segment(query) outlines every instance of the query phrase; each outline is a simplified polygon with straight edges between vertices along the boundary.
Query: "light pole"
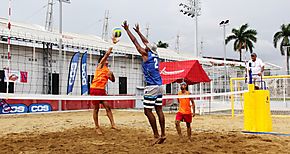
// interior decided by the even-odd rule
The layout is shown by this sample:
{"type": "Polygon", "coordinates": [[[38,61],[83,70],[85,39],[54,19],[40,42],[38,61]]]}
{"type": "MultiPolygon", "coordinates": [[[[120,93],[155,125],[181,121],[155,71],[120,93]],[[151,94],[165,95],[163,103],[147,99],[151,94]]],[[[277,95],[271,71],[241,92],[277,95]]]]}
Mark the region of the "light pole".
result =
{"type": "MultiPolygon", "coordinates": [[[[70,0],[59,0],[59,8],[60,10],[59,15],[60,13],[59,22],[59,36],[60,34],[59,41],[59,63],[58,61],[59,69],[59,94],[62,94],[62,67],[63,65],[61,64],[62,58],[62,36],[63,38],[62,33],[62,2],[69,3],[70,3],[70,0]]],[[[62,109],[62,102],[60,99],[58,102],[58,110],[61,111],[62,109]]]]}
{"type": "Polygon", "coordinates": [[[59,16],[60,14],[59,19],[59,36],[60,34],[59,39],[59,63],[58,61],[59,69],[59,94],[62,94],[62,68],[63,64],[61,64],[62,58],[62,2],[69,3],[70,3],[70,0],[59,0],[59,16]]]}
{"type": "Polygon", "coordinates": [[[195,56],[198,57],[199,57],[199,50],[198,43],[199,45],[198,36],[198,16],[202,15],[200,13],[201,11],[200,4],[199,0],[187,0],[189,1],[188,5],[182,3],[178,5],[184,8],[179,11],[181,12],[185,15],[187,15],[191,17],[192,18],[196,17],[195,18],[196,23],[196,27],[195,44],[195,51],[196,49],[195,56]]]}
{"type": "Polygon", "coordinates": [[[224,92],[228,91],[227,90],[227,74],[228,74],[227,70],[226,61],[226,40],[225,42],[226,36],[226,26],[229,25],[229,20],[225,20],[221,21],[219,25],[223,28],[223,37],[224,53],[224,70],[225,72],[224,75],[225,73],[224,78],[224,92]]]}

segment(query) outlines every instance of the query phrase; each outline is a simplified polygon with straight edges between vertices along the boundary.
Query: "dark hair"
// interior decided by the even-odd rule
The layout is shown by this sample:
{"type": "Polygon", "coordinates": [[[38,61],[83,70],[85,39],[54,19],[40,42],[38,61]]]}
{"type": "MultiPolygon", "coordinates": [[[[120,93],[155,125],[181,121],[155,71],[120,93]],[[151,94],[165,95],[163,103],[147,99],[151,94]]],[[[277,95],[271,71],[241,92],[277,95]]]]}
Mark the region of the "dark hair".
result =
{"type": "Polygon", "coordinates": [[[102,55],[101,55],[98,60],[98,63],[100,63],[100,62],[104,56],[102,55]]]}

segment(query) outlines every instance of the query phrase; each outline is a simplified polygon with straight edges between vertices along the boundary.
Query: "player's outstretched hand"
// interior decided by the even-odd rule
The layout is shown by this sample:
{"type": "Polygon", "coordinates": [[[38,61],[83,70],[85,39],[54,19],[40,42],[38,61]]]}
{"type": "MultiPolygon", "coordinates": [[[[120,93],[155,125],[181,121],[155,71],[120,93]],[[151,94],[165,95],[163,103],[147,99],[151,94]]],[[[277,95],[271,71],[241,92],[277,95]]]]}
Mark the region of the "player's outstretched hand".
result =
{"type": "Polygon", "coordinates": [[[122,27],[126,30],[129,30],[129,24],[128,26],[126,19],[123,23],[122,27]]]}
{"type": "Polygon", "coordinates": [[[139,24],[138,23],[134,25],[136,26],[133,28],[136,32],[140,32],[139,24]]]}
{"type": "Polygon", "coordinates": [[[108,50],[109,53],[111,53],[113,49],[113,47],[110,47],[108,50]]]}
{"type": "Polygon", "coordinates": [[[115,38],[117,37],[112,37],[112,41],[114,45],[115,44],[119,42],[119,39],[115,38]]]}

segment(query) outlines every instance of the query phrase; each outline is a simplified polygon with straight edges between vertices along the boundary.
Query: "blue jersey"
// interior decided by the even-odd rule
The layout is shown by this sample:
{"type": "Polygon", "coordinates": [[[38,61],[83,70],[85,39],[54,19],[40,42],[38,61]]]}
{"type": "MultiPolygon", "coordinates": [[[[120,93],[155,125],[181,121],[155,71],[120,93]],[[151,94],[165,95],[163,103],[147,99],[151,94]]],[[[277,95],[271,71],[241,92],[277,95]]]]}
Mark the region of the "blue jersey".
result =
{"type": "Polygon", "coordinates": [[[159,70],[159,59],[158,55],[153,53],[150,50],[148,53],[148,58],[146,62],[142,62],[142,67],[146,83],[148,84],[146,85],[162,85],[162,81],[159,70]]]}

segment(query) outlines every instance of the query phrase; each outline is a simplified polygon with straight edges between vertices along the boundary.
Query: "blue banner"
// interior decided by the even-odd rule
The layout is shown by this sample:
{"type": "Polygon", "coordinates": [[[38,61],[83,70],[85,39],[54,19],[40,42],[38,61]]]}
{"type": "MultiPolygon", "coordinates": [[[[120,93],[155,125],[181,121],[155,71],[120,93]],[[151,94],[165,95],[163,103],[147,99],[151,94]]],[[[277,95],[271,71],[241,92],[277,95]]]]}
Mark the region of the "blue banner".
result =
{"type": "Polygon", "coordinates": [[[78,64],[80,53],[78,52],[74,54],[70,62],[69,71],[68,78],[67,93],[67,94],[71,94],[72,93],[75,80],[77,74],[78,64]]]}
{"type": "Polygon", "coordinates": [[[87,52],[86,52],[82,55],[81,62],[80,72],[81,76],[81,95],[88,95],[88,86],[87,71],[87,52]]]}
{"type": "Polygon", "coordinates": [[[48,112],[52,111],[52,108],[50,104],[46,103],[41,103],[37,104],[32,104],[28,107],[28,111],[31,112],[48,112]]]}
{"type": "Polygon", "coordinates": [[[10,111],[4,110],[1,106],[0,114],[6,114],[21,113],[27,113],[28,111],[28,107],[24,104],[10,104],[11,109],[10,111]]]}

